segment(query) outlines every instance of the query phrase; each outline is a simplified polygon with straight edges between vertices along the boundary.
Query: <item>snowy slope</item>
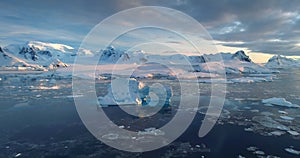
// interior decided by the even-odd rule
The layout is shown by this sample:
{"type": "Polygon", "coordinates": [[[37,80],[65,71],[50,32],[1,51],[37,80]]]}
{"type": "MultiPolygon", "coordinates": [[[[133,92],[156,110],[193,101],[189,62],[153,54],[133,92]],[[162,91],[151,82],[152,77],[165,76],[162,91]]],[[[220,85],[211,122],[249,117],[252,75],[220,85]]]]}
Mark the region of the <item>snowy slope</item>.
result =
{"type": "Polygon", "coordinates": [[[280,55],[276,55],[274,56],[268,60],[268,61],[265,65],[266,67],[271,68],[287,68],[300,67],[300,63],[297,61],[293,59],[290,59],[280,55]]]}
{"type": "Polygon", "coordinates": [[[29,64],[23,60],[22,60],[11,55],[4,50],[6,49],[2,49],[0,46],[0,64],[1,70],[34,70],[43,71],[45,70],[42,66],[33,64],[29,64]]]}
{"type": "Polygon", "coordinates": [[[29,64],[33,64],[38,65],[45,67],[50,67],[65,66],[68,65],[64,63],[72,63],[74,60],[75,52],[74,48],[71,47],[66,45],[60,44],[50,43],[46,43],[34,41],[30,41],[23,45],[9,45],[3,49],[8,53],[8,55],[14,58],[19,59],[29,64]]]}
{"type": "Polygon", "coordinates": [[[0,48],[0,60],[1,66],[12,66],[19,62],[18,60],[11,57],[7,55],[1,47],[0,48]]]}

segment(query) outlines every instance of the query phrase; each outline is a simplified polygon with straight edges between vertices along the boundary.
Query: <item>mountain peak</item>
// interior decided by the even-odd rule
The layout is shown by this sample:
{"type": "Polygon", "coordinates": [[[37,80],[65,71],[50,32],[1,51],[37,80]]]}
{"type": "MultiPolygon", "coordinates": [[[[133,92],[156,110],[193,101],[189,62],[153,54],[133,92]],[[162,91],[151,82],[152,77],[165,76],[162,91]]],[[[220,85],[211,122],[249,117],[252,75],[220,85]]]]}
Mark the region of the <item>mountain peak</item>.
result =
{"type": "Polygon", "coordinates": [[[29,47],[34,48],[40,50],[57,50],[63,52],[67,52],[74,49],[73,47],[63,44],[53,43],[48,43],[37,41],[28,41],[25,45],[25,47],[29,47]]]}
{"type": "Polygon", "coordinates": [[[249,56],[247,56],[243,50],[240,50],[238,51],[234,54],[232,55],[232,59],[237,59],[241,61],[250,62],[252,62],[249,56]]]}
{"type": "Polygon", "coordinates": [[[112,45],[111,45],[107,47],[106,46],[106,50],[114,51],[115,49],[116,48],[112,45]]]}
{"type": "Polygon", "coordinates": [[[299,63],[296,60],[288,58],[284,56],[280,55],[274,55],[274,56],[270,58],[266,64],[267,67],[270,68],[278,68],[293,67],[299,67],[299,63]]]}

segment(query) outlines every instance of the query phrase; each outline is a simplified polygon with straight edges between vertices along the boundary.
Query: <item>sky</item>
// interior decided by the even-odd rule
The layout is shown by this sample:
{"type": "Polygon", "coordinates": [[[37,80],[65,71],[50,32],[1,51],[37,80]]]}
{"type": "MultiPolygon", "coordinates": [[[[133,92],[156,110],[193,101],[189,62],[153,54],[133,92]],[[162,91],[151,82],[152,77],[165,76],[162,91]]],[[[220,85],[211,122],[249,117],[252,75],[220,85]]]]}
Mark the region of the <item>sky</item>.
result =
{"type": "MultiPolygon", "coordinates": [[[[2,0],[0,3],[1,8],[0,11],[0,46],[4,46],[10,44],[21,44],[27,41],[38,41],[68,44],[74,47],[79,47],[80,43],[93,27],[106,18],[120,11],[131,8],[141,6],[162,6],[178,10],[192,17],[202,24],[212,37],[219,51],[224,52],[233,52],[241,49],[245,50],[250,57],[254,57],[257,62],[264,62],[270,57],[275,54],[279,54],[294,57],[299,57],[300,53],[300,0],[294,0],[285,1],[279,0],[267,0],[263,1],[259,0],[163,0],[125,0],[88,0],[47,0],[43,1],[39,0],[30,0],[26,1],[18,0],[2,0]]],[[[126,25],[126,18],[125,20],[122,24],[126,25]]],[[[158,17],[158,20],[165,20],[158,17]]]]}

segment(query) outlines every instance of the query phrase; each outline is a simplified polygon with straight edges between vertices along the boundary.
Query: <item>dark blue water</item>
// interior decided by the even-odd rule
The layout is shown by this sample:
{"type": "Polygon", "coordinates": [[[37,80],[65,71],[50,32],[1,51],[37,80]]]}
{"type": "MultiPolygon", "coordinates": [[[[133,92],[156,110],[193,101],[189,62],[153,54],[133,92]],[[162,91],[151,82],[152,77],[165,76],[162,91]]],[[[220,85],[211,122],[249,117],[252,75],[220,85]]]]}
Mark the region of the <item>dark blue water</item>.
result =
{"type": "MultiPolygon", "coordinates": [[[[296,104],[300,104],[300,70],[293,70],[286,73],[278,74],[278,79],[272,82],[255,83],[247,84],[227,84],[227,101],[225,107],[226,110],[230,111],[230,118],[222,118],[209,134],[203,138],[198,138],[198,133],[199,127],[203,118],[203,114],[198,113],[188,130],[174,142],[167,146],[157,150],[143,153],[131,153],[114,149],[102,143],[90,134],[81,121],[77,113],[72,96],[71,80],[67,79],[57,80],[55,84],[51,84],[46,80],[27,78],[19,80],[12,76],[1,76],[0,87],[0,157],[14,157],[19,154],[22,157],[71,157],[162,157],[235,157],[241,155],[248,157],[257,157],[252,152],[247,150],[248,147],[254,146],[265,152],[264,156],[273,155],[286,158],[299,156],[288,153],[283,149],[292,146],[296,149],[300,149],[299,137],[294,137],[288,134],[281,136],[264,136],[271,131],[263,129],[253,132],[248,132],[243,129],[257,125],[250,119],[254,116],[262,114],[260,112],[267,111],[275,114],[279,110],[286,110],[294,116],[300,115],[300,109],[289,109],[278,107],[266,107],[260,104],[260,99],[275,97],[283,97],[296,104]],[[244,108],[249,106],[255,110],[259,110],[259,113],[250,111],[244,108]],[[251,121],[244,121],[248,119],[251,121]]],[[[161,126],[169,121],[176,112],[176,110],[169,109],[154,116],[150,119],[133,117],[125,114],[117,107],[110,107],[105,109],[106,113],[111,115],[117,124],[126,126],[130,125],[132,130],[140,130],[148,127],[161,126]]],[[[284,124],[291,126],[295,131],[300,126],[299,117],[295,117],[294,122],[284,124]]],[[[104,89],[98,93],[106,93],[105,89],[107,83],[97,83],[97,88],[104,89]]],[[[208,90],[210,85],[203,83],[202,88],[208,90]]],[[[278,116],[271,116],[275,118],[278,116]]]]}

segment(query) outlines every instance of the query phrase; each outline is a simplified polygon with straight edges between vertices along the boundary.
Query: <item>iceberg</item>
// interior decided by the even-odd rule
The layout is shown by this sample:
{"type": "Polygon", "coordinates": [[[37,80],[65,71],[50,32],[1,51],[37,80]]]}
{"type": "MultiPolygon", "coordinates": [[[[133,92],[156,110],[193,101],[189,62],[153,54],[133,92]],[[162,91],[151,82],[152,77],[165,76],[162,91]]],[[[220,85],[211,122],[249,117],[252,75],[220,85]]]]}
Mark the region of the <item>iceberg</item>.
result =
{"type": "Polygon", "coordinates": [[[167,106],[170,104],[173,93],[171,87],[157,84],[154,84],[150,86],[145,85],[143,82],[137,81],[137,80],[133,78],[127,79],[121,79],[120,78],[112,80],[112,82],[108,87],[108,94],[103,97],[98,97],[98,98],[100,105],[104,107],[116,105],[124,105],[155,106],[160,105],[163,106],[167,106]]]}
{"type": "Polygon", "coordinates": [[[299,108],[300,106],[295,104],[292,104],[292,103],[288,101],[287,102],[285,98],[280,98],[272,97],[274,98],[264,99],[263,98],[262,103],[266,104],[270,104],[280,106],[292,108],[299,108]]]}

